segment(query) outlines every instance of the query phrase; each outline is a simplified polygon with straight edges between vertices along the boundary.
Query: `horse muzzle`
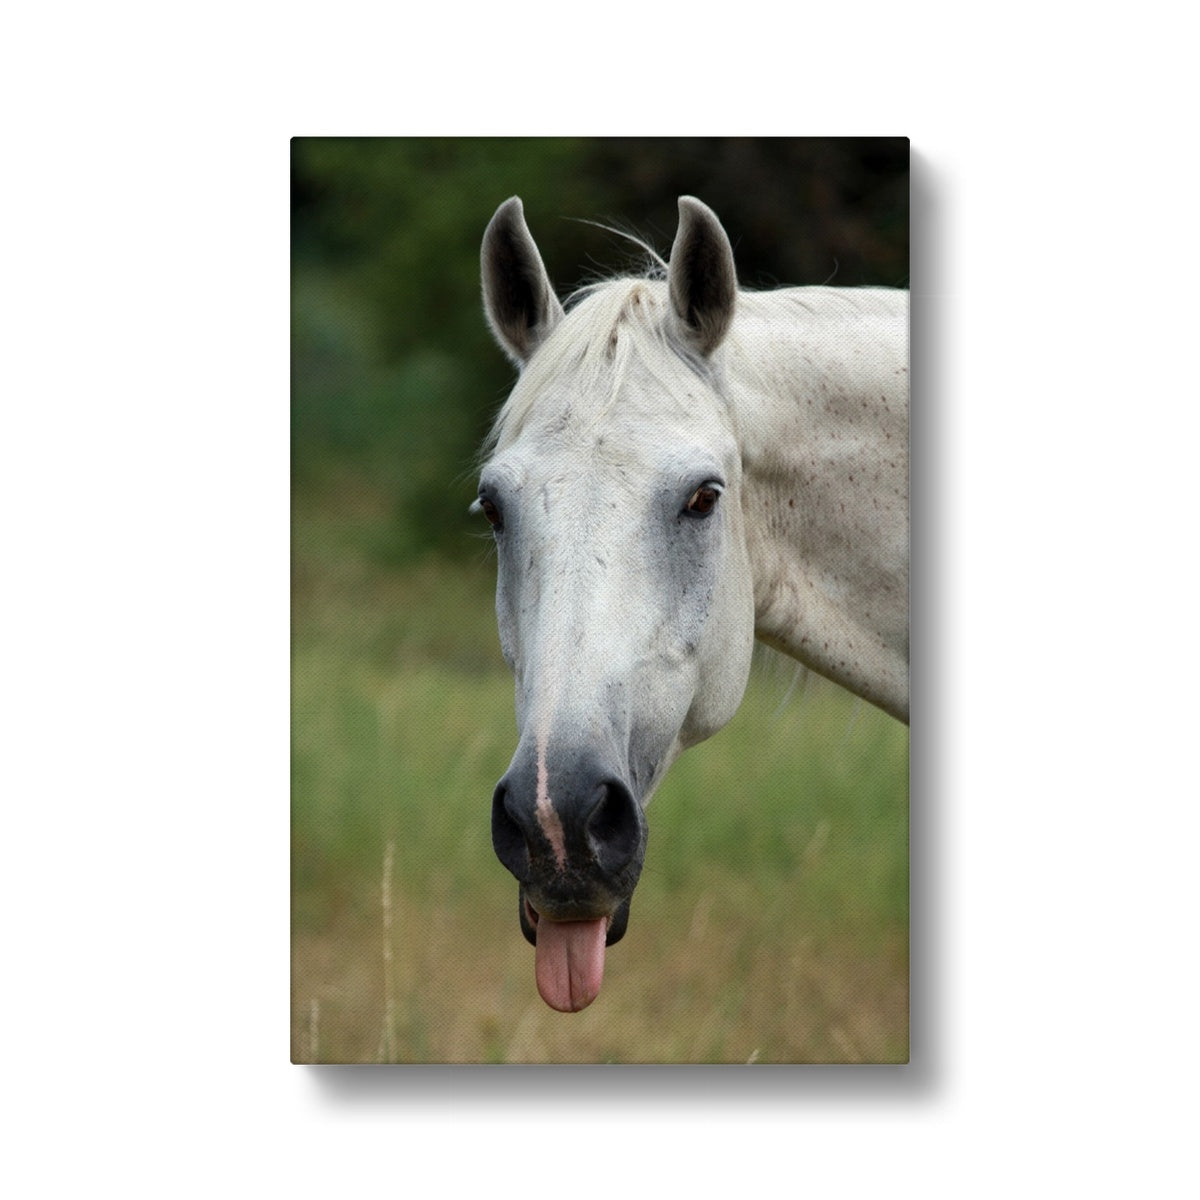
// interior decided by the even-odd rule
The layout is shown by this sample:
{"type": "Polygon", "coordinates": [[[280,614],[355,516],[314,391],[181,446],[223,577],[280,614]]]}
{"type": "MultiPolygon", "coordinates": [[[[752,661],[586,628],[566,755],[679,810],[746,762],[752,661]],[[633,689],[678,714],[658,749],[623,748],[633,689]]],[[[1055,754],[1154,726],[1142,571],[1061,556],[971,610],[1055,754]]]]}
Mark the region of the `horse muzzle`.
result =
{"type": "MultiPolygon", "coordinates": [[[[519,890],[519,921],[521,930],[526,940],[532,945],[537,946],[537,932],[542,920],[541,914],[528,899],[523,885],[519,890]]],[[[626,931],[632,900],[628,898],[618,904],[612,912],[603,916],[606,923],[605,934],[605,945],[610,946],[620,941],[626,931]]],[[[586,917],[558,919],[559,923],[590,919],[586,917]]]]}
{"type": "Polygon", "coordinates": [[[640,803],[618,775],[590,763],[551,771],[542,752],[529,756],[520,751],[493,793],[492,836],[496,855],[520,884],[519,920],[523,935],[536,948],[538,989],[549,1005],[570,1012],[587,1005],[599,990],[605,947],[619,941],[627,927],[631,898],[644,861],[647,827],[640,803]]]}
{"type": "Polygon", "coordinates": [[[498,858],[522,886],[523,894],[538,915],[561,921],[611,917],[622,903],[628,903],[640,874],[646,846],[646,822],[640,806],[628,786],[611,773],[588,771],[557,772],[552,778],[543,764],[525,772],[516,762],[494,790],[492,814],[492,839],[498,858]]]}

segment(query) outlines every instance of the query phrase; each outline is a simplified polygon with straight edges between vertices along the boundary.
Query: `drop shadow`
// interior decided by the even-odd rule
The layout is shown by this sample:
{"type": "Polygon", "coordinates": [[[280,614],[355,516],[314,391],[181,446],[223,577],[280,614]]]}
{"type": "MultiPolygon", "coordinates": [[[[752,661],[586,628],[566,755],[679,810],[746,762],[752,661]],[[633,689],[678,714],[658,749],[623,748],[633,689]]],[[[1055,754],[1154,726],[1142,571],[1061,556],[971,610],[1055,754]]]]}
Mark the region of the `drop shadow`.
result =
{"type": "Polygon", "coordinates": [[[640,1105],[669,1102],[673,1108],[814,1106],[901,1107],[933,1102],[943,1090],[945,1077],[946,922],[944,816],[946,810],[945,759],[939,730],[944,729],[947,665],[938,631],[945,626],[947,507],[945,356],[944,182],[935,165],[913,149],[910,167],[910,258],[912,313],[910,357],[912,379],[911,472],[912,550],[910,792],[910,1062],[902,1065],[604,1066],[507,1066],[423,1065],[389,1066],[304,1065],[320,1104],[380,1108],[452,1108],[457,1113],[494,1110],[497,1102],[583,1102],[592,1107],[626,1110],[633,1099],[640,1105]]]}

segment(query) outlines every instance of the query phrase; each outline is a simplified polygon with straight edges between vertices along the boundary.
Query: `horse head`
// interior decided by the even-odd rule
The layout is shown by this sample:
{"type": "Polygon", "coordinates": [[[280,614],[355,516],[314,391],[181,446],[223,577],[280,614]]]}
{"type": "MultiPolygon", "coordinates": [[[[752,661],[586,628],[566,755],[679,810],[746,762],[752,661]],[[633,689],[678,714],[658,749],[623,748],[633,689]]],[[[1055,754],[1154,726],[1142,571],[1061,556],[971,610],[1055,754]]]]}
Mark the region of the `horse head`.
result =
{"type": "Polygon", "coordinates": [[[502,652],[514,674],[519,745],[492,798],[492,835],[497,856],[519,882],[521,929],[536,948],[536,978],[542,998],[555,1009],[576,1011],[593,1001],[601,985],[605,947],[622,937],[647,846],[646,803],[676,755],[726,724],[741,701],[749,671],[755,614],[741,502],[741,460],[733,412],[723,392],[721,348],[737,304],[737,281],[729,239],[712,211],[690,196],[679,199],[679,225],[664,281],[620,280],[585,290],[567,310],[560,304],[515,196],[500,206],[487,229],[481,249],[486,318],[501,346],[521,370],[493,433],[476,503],[494,530],[498,564],[496,607],[502,652]]]}

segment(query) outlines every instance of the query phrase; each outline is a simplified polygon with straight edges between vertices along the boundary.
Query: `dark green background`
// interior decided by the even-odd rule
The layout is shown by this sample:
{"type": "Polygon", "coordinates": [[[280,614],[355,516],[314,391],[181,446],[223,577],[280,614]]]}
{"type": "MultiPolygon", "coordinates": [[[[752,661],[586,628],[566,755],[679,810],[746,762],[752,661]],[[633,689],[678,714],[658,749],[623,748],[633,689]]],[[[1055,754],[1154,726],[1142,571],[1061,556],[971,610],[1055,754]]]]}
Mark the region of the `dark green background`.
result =
{"type": "Polygon", "coordinates": [[[296,492],[365,489],[391,513],[370,551],[395,566],[430,554],[458,559],[478,551],[465,510],[474,494],[474,454],[512,379],[512,370],[486,332],[479,295],[479,243],[495,206],[514,193],[523,198],[529,223],[560,295],[602,274],[639,268],[636,250],[627,242],[583,222],[595,219],[636,231],[666,256],[675,232],[677,196],[692,193],[716,209],[731,237],[742,285],[758,288],[812,283],[908,285],[908,142],[906,138],[856,139],[336,139],[300,137],[292,142],[293,332],[293,461],[296,492]]]}

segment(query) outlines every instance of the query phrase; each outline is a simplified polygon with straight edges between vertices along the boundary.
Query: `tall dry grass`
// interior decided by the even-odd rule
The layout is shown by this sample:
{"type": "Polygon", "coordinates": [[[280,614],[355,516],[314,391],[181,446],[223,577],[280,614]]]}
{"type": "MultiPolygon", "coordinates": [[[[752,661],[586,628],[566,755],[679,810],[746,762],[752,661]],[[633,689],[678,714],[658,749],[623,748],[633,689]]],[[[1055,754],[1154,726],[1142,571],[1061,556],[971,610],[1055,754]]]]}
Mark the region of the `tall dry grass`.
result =
{"type": "Polygon", "coordinates": [[[347,524],[307,522],[299,513],[293,641],[293,906],[292,1055],[297,1062],[893,1062],[906,1060],[908,1017],[907,729],[823,681],[800,678],[790,665],[758,668],[739,714],[727,729],[681,758],[651,805],[649,850],[626,938],[609,951],[604,988],[595,1004],[579,1015],[555,1014],[541,1002],[533,982],[532,951],[518,931],[516,885],[490,848],[490,795],[515,746],[511,683],[495,651],[489,562],[463,568],[382,569],[347,524]]]}

